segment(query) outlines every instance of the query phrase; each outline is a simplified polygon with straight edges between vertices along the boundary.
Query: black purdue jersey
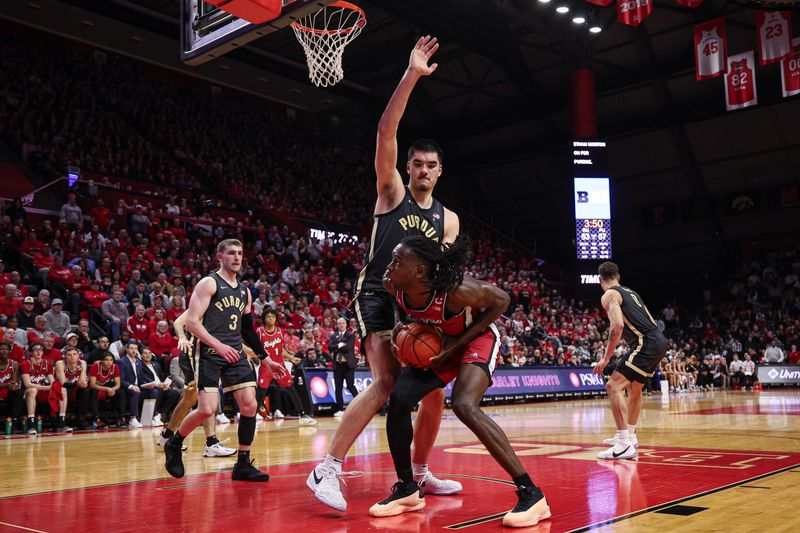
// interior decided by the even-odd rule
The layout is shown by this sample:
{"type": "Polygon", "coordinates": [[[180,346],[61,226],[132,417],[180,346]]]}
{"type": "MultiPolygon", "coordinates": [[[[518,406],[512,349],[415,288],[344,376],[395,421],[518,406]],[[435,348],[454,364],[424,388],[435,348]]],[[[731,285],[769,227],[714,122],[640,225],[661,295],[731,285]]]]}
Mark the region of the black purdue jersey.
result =
{"type": "Polygon", "coordinates": [[[216,290],[210,301],[206,312],[203,317],[203,325],[210,334],[224,344],[241,351],[242,347],[241,324],[242,314],[248,302],[248,289],[239,282],[235,288],[221,278],[217,271],[209,275],[216,282],[216,290]]]}
{"type": "Polygon", "coordinates": [[[366,290],[383,290],[383,276],[391,259],[393,249],[407,236],[414,236],[423,235],[441,243],[444,235],[444,208],[438,200],[432,199],[431,207],[427,209],[421,208],[416,202],[406,186],[403,200],[399,205],[389,212],[374,216],[374,222],[370,241],[369,258],[359,276],[356,288],[356,293],[366,290]]]}
{"type": "Polygon", "coordinates": [[[660,334],[655,324],[651,321],[646,309],[644,301],[639,294],[627,287],[619,285],[615,285],[610,288],[616,290],[621,296],[623,301],[621,307],[624,323],[624,327],[622,336],[624,340],[630,344],[637,340],[639,337],[644,336],[660,334]]]}

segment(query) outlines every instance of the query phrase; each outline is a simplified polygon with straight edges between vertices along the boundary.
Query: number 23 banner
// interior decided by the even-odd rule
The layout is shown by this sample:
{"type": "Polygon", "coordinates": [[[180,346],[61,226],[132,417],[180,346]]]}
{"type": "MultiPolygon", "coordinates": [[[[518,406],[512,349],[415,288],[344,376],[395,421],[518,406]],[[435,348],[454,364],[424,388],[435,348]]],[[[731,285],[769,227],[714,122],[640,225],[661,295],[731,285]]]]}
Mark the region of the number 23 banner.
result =
{"type": "Polygon", "coordinates": [[[764,65],[784,59],[792,56],[791,35],[791,17],[788,12],[778,11],[772,12],[756,11],[756,27],[758,34],[759,63],[764,65]]]}
{"type": "Polygon", "coordinates": [[[725,19],[721,17],[693,26],[696,67],[696,80],[714,78],[726,72],[727,64],[727,45],[725,19]]]}
{"type": "Polygon", "coordinates": [[[727,64],[727,71],[725,75],[725,87],[726,107],[727,111],[735,110],[757,105],[757,91],[756,86],[754,52],[750,51],[743,53],[728,57],[727,64]]]}

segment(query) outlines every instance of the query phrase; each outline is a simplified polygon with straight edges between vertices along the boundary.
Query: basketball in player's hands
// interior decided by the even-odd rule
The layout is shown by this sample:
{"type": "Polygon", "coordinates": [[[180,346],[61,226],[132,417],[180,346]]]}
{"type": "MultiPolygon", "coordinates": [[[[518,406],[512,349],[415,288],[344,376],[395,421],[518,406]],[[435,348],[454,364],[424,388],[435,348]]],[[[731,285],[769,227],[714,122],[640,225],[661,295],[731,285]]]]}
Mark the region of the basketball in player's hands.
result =
{"type": "Polygon", "coordinates": [[[406,327],[400,329],[395,338],[396,354],[400,362],[408,366],[423,368],[430,366],[431,359],[440,353],[442,345],[442,338],[441,334],[435,327],[415,322],[406,327]]]}

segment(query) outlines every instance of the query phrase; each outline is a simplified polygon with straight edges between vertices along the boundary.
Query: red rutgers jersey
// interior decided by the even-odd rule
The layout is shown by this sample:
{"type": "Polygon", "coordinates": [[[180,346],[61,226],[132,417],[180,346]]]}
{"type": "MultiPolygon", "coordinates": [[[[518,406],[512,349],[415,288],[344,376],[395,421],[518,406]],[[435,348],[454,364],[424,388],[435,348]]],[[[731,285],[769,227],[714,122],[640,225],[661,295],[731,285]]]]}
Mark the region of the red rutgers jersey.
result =
{"type": "Polygon", "coordinates": [[[82,366],[79,361],[78,364],[76,364],[74,369],[70,370],[68,363],[64,363],[64,370],[65,380],[64,384],[77,384],[80,378],[81,374],[81,368],[82,366]]]}
{"type": "Polygon", "coordinates": [[[403,291],[397,291],[396,298],[398,306],[411,318],[415,321],[420,323],[427,324],[440,328],[445,335],[453,337],[460,336],[472,321],[471,309],[468,307],[455,314],[447,310],[446,306],[448,293],[443,293],[435,294],[427,306],[422,309],[415,309],[410,307],[405,303],[403,291]]]}
{"type": "MultiPolygon", "coordinates": [[[[7,363],[6,368],[0,371],[0,384],[4,384],[11,383],[13,376],[13,366],[12,361],[8,360],[7,363]]],[[[0,400],[6,400],[9,390],[8,388],[0,389],[0,400]]]]}
{"type": "Polygon", "coordinates": [[[652,13],[653,5],[653,0],[617,0],[617,15],[618,21],[628,26],[637,27],[652,13]]]}
{"type": "Polygon", "coordinates": [[[101,361],[97,361],[92,366],[89,372],[89,377],[96,377],[96,385],[112,387],[115,386],[115,378],[120,377],[119,365],[113,364],[111,368],[107,370],[103,369],[101,361]]]}
{"type": "Polygon", "coordinates": [[[731,62],[727,80],[728,107],[744,107],[755,99],[755,88],[753,72],[752,68],[748,66],[748,61],[746,58],[741,60],[731,62]]]}
{"type": "Polygon", "coordinates": [[[29,374],[29,379],[32,384],[45,385],[49,384],[47,379],[49,375],[52,375],[52,364],[50,361],[42,359],[40,363],[37,364],[29,359],[22,362],[21,369],[21,375],[29,374]]]}
{"type": "Polygon", "coordinates": [[[783,97],[789,97],[800,93],[800,55],[792,58],[786,59],[782,61],[782,77],[783,97]]]}
{"type": "MultiPolygon", "coordinates": [[[[258,327],[257,333],[265,351],[272,360],[284,366],[283,352],[284,348],[283,332],[277,326],[274,331],[270,333],[266,331],[264,327],[258,327]]],[[[274,377],[273,373],[263,361],[259,366],[258,387],[267,388],[274,377]]],[[[278,385],[283,388],[287,388],[291,386],[293,382],[290,375],[278,381],[278,385]]]]}

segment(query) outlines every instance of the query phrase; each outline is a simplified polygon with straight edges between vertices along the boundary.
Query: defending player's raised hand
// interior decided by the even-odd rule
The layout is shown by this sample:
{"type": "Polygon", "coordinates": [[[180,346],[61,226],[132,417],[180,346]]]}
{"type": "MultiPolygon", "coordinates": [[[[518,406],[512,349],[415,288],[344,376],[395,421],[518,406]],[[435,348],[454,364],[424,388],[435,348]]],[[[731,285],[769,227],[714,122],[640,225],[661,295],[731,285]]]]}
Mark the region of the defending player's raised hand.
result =
{"type": "Polygon", "coordinates": [[[240,353],[234,348],[230,346],[225,345],[221,345],[217,352],[221,356],[229,363],[236,363],[240,357],[240,353]]]}
{"type": "Polygon", "coordinates": [[[428,64],[429,60],[439,48],[439,44],[435,37],[428,36],[424,36],[419,39],[411,53],[409,63],[409,70],[410,70],[422,76],[427,76],[432,74],[438,66],[438,63],[428,64]]]}

